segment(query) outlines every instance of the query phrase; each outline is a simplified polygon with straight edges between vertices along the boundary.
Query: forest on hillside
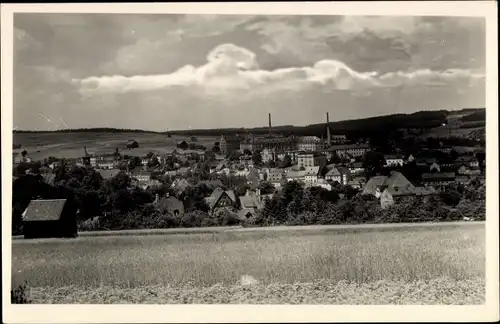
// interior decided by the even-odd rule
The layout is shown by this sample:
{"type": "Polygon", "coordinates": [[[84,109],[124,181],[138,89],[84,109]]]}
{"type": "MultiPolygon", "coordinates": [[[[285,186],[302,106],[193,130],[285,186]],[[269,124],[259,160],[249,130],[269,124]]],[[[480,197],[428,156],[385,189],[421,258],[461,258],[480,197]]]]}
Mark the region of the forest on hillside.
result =
{"type": "MultiPolygon", "coordinates": [[[[438,110],[436,111],[421,111],[410,114],[396,114],[359,119],[330,122],[330,128],[333,134],[346,134],[353,137],[364,136],[368,136],[374,132],[378,132],[381,130],[388,132],[403,128],[432,128],[437,127],[446,122],[446,118],[450,112],[445,110],[438,110]]],[[[130,133],[151,133],[175,135],[204,136],[218,136],[222,133],[229,136],[239,134],[252,133],[257,135],[262,134],[267,134],[269,131],[268,127],[257,127],[253,128],[239,128],[205,129],[188,130],[165,132],[158,132],[135,129],[97,128],[67,129],[51,131],[55,133],[86,132],[130,133]]],[[[291,125],[277,126],[273,126],[273,132],[285,135],[306,136],[321,136],[326,134],[326,123],[320,123],[303,126],[295,126],[291,125]]],[[[461,111],[470,113],[462,118],[463,121],[485,121],[485,108],[472,109],[468,108],[461,111]]],[[[47,133],[48,131],[25,131],[17,130],[13,133],[47,133]]]]}

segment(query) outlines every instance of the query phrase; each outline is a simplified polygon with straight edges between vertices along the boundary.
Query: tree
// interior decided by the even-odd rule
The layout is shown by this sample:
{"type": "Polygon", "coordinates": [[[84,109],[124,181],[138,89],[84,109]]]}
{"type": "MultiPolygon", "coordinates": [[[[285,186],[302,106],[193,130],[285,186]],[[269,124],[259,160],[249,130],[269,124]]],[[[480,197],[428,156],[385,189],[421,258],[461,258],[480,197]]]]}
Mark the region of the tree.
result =
{"type": "Polygon", "coordinates": [[[230,161],[234,161],[239,160],[239,158],[241,154],[240,152],[236,151],[229,151],[226,156],[226,158],[230,161]]]}
{"type": "Polygon", "coordinates": [[[244,149],[243,154],[247,156],[251,156],[252,154],[252,152],[248,149],[244,149]]]}
{"type": "Polygon", "coordinates": [[[259,184],[258,189],[260,190],[261,194],[270,194],[274,192],[275,191],[275,187],[269,182],[268,181],[264,181],[259,184]]]}
{"type": "Polygon", "coordinates": [[[219,154],[221,152],[220,147],[221,146],[215,145],[212,147],[212,152],[217,153],[215,154],[219,154]]]}
{"type": "Polygon", "coordinates": [[[261,152],[259,151],[255,151],[252,155],[252,160],[254,165],[257,166],[261,166],[262,164],[262,159],[261,152]]]}
{"type": "Polygon", "coordinates": [[[281,161],[280,165],[282,168],[286,168],[292,165],[292,160],[290,156],[291,155],[286,154],[283,159],[283,161],[281,161]]]}
{"type": "Polygon", "coordinates": [[[276,162],[272,160],[270,160],[266,162],[265,165],[266,167],[271,168],[275,168],[276,166],[276,162]]]}
{"type": "Polygon", "coordinates": [[[368,179],[369,178],[375,175],[380,173],[386,164],[386,161],[383,154],[379,152],[375,151],[370,151],[365,154],[365,157],[363,162],[363,166],[366,171],[366,175],[368,179]]]}
{"type": "Polygon", "coordinates": [[[157,157],[155,156],[153,156],[148,162],[148,167],[154,167],[158,165],[159,165],[159,161],[157,157]]]}
{"type": "Polygon", "coordinates": [[[154,153],[153,152],[149,152],[146,154],[146,158],[149,159],[151,159],[154,155],[154,153]]]}
{"type": "Polygon", "coordinates": [[[136,156],[133,156],[129,161],[128,167],[132,170],[133,169],[137,167],[142,165],[142,162],[140,158],[136,156]]]}

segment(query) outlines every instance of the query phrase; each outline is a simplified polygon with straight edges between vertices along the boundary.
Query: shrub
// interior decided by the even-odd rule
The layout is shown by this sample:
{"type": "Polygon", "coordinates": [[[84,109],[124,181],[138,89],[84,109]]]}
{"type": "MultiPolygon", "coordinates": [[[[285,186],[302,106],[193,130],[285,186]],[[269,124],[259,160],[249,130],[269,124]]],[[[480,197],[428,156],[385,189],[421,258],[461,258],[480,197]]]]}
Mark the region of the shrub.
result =
{"type": "Polygon", "coordinates": [[[31,303],[29,296],[30,294],[30,290],[29,286],[27,282],[23,282],[25,283],[18,285],[15,289],[11,290],[11,303],[14,304],[27,304],[31,303]]]}

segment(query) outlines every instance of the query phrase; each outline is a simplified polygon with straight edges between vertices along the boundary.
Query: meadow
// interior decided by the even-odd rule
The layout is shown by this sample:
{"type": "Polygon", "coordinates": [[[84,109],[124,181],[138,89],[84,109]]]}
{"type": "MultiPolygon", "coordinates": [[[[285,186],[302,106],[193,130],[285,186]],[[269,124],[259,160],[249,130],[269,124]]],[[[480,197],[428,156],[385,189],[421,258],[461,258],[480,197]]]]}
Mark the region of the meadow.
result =
{"type": "Polygon", "coordinates": [[[317,229],[303,232],[285,230],[223,231],[215,233],[174,234],[166,235],[88,236],[72,240],[12,240],[12,267],[13,283],[29,280],[33,302],[38,303],[269,303],[386,304],[476,304],[484,302],[485,260],[484,222],[476,222],[467,226],[454,224],[432,227],[426,226],[369,228],[317,229]]]}
{"type": "MultiPolygon", "coordinates": [[[[19,153],[25,149],[33,160],[42,160],[51,156],[61,158],[79,158],[83,156],[84,152],[84,146],[86,146],[88,152],[94,154],[112,154],[117,147],[121,153],[133,156],[143,156],[150,152],[161,154],[172,151],[178,142],[184,140],[190,141],[189,137],[177,136],[167,137],[167,135],[156,133],[130,133],[120,132],[116,133],[104,132],[78,132],[58,133],[43,132],[39,133],[14,133],[12,141],[16,144],[21,144],[21,149],[12,150],[19,153]],[[133,149],[126,149],[126,144],[128,140],[136,140],[139,144],[139,148],[133,149]]],[[[218,139],[215,137],[197,137],[198,143],[205,146],[210,149],[218,139]]]]}

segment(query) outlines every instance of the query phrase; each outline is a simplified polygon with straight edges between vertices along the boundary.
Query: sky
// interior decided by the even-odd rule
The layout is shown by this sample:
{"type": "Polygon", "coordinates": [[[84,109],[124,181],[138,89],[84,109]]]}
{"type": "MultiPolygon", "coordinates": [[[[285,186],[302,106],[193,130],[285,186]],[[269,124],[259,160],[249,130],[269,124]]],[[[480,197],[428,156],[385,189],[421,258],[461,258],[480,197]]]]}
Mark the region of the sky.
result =
{"type": "Polygon", "coordinates": [[[465,17],[365,16],[282,16],[124,14],[64,14],[16,13],[14,19],[14,128],[26,130],[50,130],[66,128],[114,127],[162,131],[169,130],[267,126],[268,113],[272,114],[273,125],[304,125],[324,122],[327,111],[332,121],[428,110],[485,107],[485,22],[483,18],[465,17]]]}

